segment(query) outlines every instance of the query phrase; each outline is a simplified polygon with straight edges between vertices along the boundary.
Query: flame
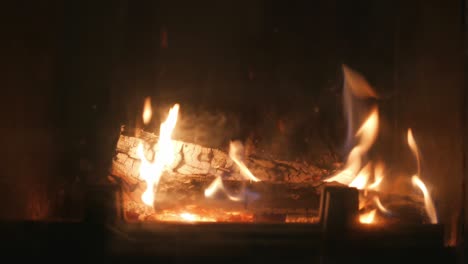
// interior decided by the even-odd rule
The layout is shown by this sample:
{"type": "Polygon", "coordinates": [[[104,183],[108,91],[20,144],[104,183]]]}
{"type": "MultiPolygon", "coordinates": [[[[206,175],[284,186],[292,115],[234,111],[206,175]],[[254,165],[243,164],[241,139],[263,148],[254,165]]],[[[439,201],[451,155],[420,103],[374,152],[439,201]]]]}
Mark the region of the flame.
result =
{"type": "Polygon", "coordinates": [[[416,186],[422,191],[424,199],[425,209],[428,216],[432,224],[436,224],[438,221],[436,211],[433,202],[427,189],[424,183],[419,177],[421,174],[420,156],[418,147],[414,138],[411,128],[408,129],[407,138],[408,144],[411,150],[416,158],[417,162],[418,172],[417,174],[412,176],[412,183],[416,186]]]}
{"type": "Polygon", "coordinates": [[[236,165],[239,167],[241,175],[243,175],[247,179],[255,182],[259,182],[260,180],[251,173],[250,171],[242,161],[243,147],[242,143],[238,141],[234,141],[230,143],[229,157],[236,163],[236,165]]]}
{"type": "Polygon", "coordinates": [[[387,214],[391,214],[391,212],[386,208],[385,208],[381,202],[379,197],[377,196],[375,196],[373,200],[374,200],[374,202],[379,210],[383,213],[389,215],[387,214]]]}
{"type": "Polygon", "coordinates": [[[376,140],[378,132],[378,124],[379,120],[378,113],[378,108],[374,108],[371,112],[366,120],[355,135],[359,137],[359,143],[351,151],[346,162],[345,169],[336,175],[324,181],[329,182],[335,181],[346,185],[350,185],[357,176],[361,169],[362,159],[364,155],[370,148],[376,140]]]}
{"type": "Polygon", "coordinates": [[[433,202],[427,189],[425,185],[421,179],[416,175],[415,174],[412,178],[412,183],[418,187],[422,192],[424,197],[425,209],[428,216],[432,224],[437,224],[438,221],[436,211],[433,202]]]}
{"type": "Polygon", "coordinates": [[[183,220],[191,222],[196,221],[197,219],[196,215],[189,213],[181,213],[180,216],[183,220]]]}
{"type": "Polygon", "coordinates": [[[359,218],[360,223],[365,224],[370,224],[374,223],[375,213],[376,215],[376,209],[373,210],[367,213],[361,214],[359,218]]]}
{"type": "Polygon", "coordinates": [[[419,150],[413,135],[411,128],[409,128],[407,134],[407,138],[408,144],[411,150],[415,156],[416,157],[417,165],[418,170],[417,175],[421,175],[420,158],[419,150]]]}
{"type": "Polygon", "coordinates": [[[349,185],[349,187],[354,187],[360,190],[364,189],[366,187],[369,177],[371,173],[371,163],[368,163],[359,173],[349,185]]]}
{"type": "Polygon", "coordinates": [[[346,65],[343,64],[342,66],[345,80],[347,85],[348,85],[353,95],[359,98],[376,98],[378,97],[376,93],[372,88],[370,85],[362,75],[356,71],[353,70],[346,65]]]}
{"type": "Polygon", "coordinates": [[[367,187],[367,189],[374,190],[378,190],[380,185],[383,180],[384,176],[384,167],[382,163],[377,163],[377,164],[374,169],[374,182],[367,187]]]}
{"type": "Polygon", "coordinates": [[[218,191],[223,191],[230,200],[235,201],[239,201],[243,200],[239,197],[233,196],[227,193],[226,189],[224,187],[221,177],[217,177],[209,186],[209,187],[205,189],[204,193],[205,197],[210,198],[218,191]]]}
{"type": "Polygon", "coordinates": [[[141,141],[137,149],[137,154],[141,160],[140,171],[140,178],[146,181],[147,187],[141,198],[144,203],[149,206],[152,206],[155,198],[154,195],[154,190],[158,185],[161,176],[166,167],[171,165],[175,158],[174,148],[172,140],[172,133],[175,127],[177,121],[179,109],[179,105],[175,104],[170,110],[167,118],[165,122],[161,123],[159,139],[158,143],[154,145],[153,149],[155,154],[152,162],[148,161],[145,156],[143,146],[141,141]]]}
{"type": "Polygon", "coordinates": [[[143,112],[142,117],[144,124],[148,124],[150,121],[152,117],[152,110],[151,101],[150,97],[147,97],[145,100],[144,104],[144,108],[143,112]]]}
{"type": "MultiPolygon", "coordinates": [[[[241,175],[247,179],[252,181],[259,182],[260,180],[252,174],[252,173],[241,160],[243,152],[243,145],[238,141],[234,141],[230,143],[229,156],[236,164],[239,167],[241,175]]],[[[248,196],[249,193],[244,190],[243,192],[236,196],[234,196],[228,193],[223,184],[222,178],[218,176],[204,191],[205,197],[210,198],[218,191],[222,191],[232,201],[243,201],[243,195],[248,196]]],[[[253,197],[250,198],[256,199],[255,196],[257,196],[253,193],[249,195],[253,197]]]]}

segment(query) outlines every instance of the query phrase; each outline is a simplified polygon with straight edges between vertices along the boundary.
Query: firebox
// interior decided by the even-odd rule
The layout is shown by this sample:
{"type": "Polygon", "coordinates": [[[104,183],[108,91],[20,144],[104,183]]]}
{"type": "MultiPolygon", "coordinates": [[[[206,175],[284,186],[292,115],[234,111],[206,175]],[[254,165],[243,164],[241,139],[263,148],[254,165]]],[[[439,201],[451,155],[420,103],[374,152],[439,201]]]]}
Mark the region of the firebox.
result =
{"type": "Polygon", "coordinates": [[[463,262],[465,250],[467,154],[467,96],[464,87],[464,64],[466,57],[465,1],[432,0],[421,2],[359,0],[273,1],[113,1],[62,3],[54,1],[8,7],[10,21],[22,21],[11,33],[11,57],[7,84],[23,85],[23,89],[12,88],[5,100],[9,115],[5,119],[7,146],[4,184],[1,192],[7,204],[1,212],[3,233],[10,253],[20,251],[36,257],[58,258],[57,251],[75,255],[78,261],[146,262],[150,261],[297,262],[400,262],[418,257],[418,261],[463,262]]]}

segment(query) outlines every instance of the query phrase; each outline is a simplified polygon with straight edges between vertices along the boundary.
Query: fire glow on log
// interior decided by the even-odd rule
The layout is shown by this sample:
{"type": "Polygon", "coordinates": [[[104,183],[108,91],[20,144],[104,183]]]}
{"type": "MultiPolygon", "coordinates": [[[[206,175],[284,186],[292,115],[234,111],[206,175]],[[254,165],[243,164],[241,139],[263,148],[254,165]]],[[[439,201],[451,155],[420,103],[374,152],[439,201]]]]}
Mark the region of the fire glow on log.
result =
{"type": "MultiPolygon", "coordinates": [[[[166,120],[161,123],[158,136],[141,130],[124,128],[117,144],[117,153],[114,159],[111,171],[111,179],[119,181],[123,188],[123,208],[127,220],[144,221],[217,222],[251,222],[262,221],[287,222],[317,222],[320,199],[321,185],[333,183],[358,189],[360,215],[358,220],[363,224],[402,222],[412,218],[420,212],[417,222],[437,223],[436,211],[428,190],[421,179],[420,164],[420,155],[412,130],[408,129],[407,143],[416,158],[418,167],[417,174],[409,179],[423,194],[416,191],[410,194],[388,193],[381,190],[381,184],[387,179],[384,164],[367,159],[368,153],[377,139],[379,130],[379,113],[377,104],[372,105],[366,119],[355,132],[352,115],[354,100],[377,98],[377,94],[361,75],[343,65],[345,79],[344,90],[344,103],[348,119],[348,138],[352,143],[356,138],[356,143],[352,148],[342,169],[336,170],[324,169],[306,162],[296,162],[266,159],[253,156],[245,157],[242,143],[238,141],[231,142],[228,154],[223,151],[173,139],[172,134],[176,128],[180,105],[176,104],[169,110],[166,120]],[[400,208],[411,208],[411,214],[400,208]]],[[[150,99],[146,98],[142,119],[146,125],[150,122],[152,114],[150,99]]]]}

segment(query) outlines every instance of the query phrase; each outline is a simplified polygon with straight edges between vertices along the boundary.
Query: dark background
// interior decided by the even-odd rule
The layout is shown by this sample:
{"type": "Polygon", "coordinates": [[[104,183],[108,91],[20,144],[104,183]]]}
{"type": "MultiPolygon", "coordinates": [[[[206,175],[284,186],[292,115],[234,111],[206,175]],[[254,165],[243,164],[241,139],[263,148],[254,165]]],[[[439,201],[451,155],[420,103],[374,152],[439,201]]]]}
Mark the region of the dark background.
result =
{"type": "MultiPolygon", "coordinates": [[[[423,154],[424,177],[438,201],[440,216],[454,228],[461,202],[464,151],[463,114],[464,105],[463,9],[462,1],[347,1],[343,0],[317,1],[242,0],[230,1],[136,1],[120,0],[82,1],[12,1],[2,6],[2,64],[1,139],[0,197],[3,202],[0,217],[38,219],[79,215],[77,201],[82,197],[83,183],[105,177],[120,124],[141,127],[141,107],[146,96],[151,96],[157,112],[166,111],[169,104],[181,103],[181,128],[176,137],[222,149],[231,138],[254,138],[261,149],[288,158],[302,157],[316,159],[325,153],[343,159],[344,121],[342,115],[341,95],[342,79],[341,64],[345,63],[363,73],[381,96],[380,103],[383,118],[380,151],[385,153],[389,164],[414,163],[405,143],[406,128],[412,127],[423,154]]],[[[154,129],[159,122],[157,114],[149,129],[154,129]]]]}

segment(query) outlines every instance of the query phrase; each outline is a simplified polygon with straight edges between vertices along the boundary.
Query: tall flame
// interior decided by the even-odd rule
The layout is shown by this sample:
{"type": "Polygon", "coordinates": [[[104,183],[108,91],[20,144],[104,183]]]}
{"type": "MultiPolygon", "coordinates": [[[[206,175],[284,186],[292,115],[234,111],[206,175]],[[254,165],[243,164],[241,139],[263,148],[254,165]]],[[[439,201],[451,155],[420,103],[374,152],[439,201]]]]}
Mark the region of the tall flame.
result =
{"type": "Polygon", "coordinates": [[[141,141],[136,152],[141,160],[140,171],[140,178],[146,181],[147,187],[141,198],[146,205],[152,206],[155,198],[154,195],[154,189],[158,186],[160,178],[165,168],[173,163],[175,156],[173,143],[171,137],[177,121],[179,109],[179,105],[175,104],[170,110],[167,118],[165,122],[161,123],[160,130],[159,140],[157,144],[155,144],[153,148],[155,153],[153,161],[148,161],[144,153],[143,145],[141,141]]]}
{"type": "Polygon", "coordinates": [[[378,109],[374,108],[366,120],[355,135],[359,137],[359,144],[352,149],[348,157],[344,170],[336,175],[324,181],[329,182],[335,181],[346,185],[350,185],[357,176],[361,169],[363,156],[364,156],[376,140],[378,133],[378,124],[379,120],[378,113],[378,109]]]}
{"type": "Polygon", "coordinates": [[[378,97],[376,93],[372,88],[365,78],[361,74],[354,70],[343,64],[342,66],[344,78],[343,93],[343,103],[345,111],[345,115],[347,120],[347,125],[346,146],[349,150],[354,141],[355,125],[356,114],[358,114],[362,111],[358,110],[361,106],[359,102],[354,99],[361,99],[376,98],[378,97]]]}
{"type": "Polygon", "coordinates": [[[437,224],[438,220],[435,208],[433,202],[427,189],[425,185],[421,179],[416,175],[415,174],[412,178],[412,183],[418,187],[422,192],[424,197],[425,209],[428,216],[432,224],[437,224]]]}
{"type": "Polygon", "coordinates": [[[368,186],[367,185],[367,189],[374,190],[378,190],[380,185],[383,180],[384,176],[384,167],[382,163],[377,163],[374,169],[374,182],[368,186]]]}
{"type": "Polygon", "coordinates": [[[432,224],[436,224],[438,221],[436,211],[431,197],[424,183],[419,177],[421,172],[420,157],[419,151],[411,129],[408,129],[407,138],[408,144],[411,150],[416,157],[418,170],[418,174],[412,176],[412,183],[416,186],[422,191],[424,199],[425,209],[428,216],[432,224]]]}
{"type": "Polygon", "coordinates": [[[365,188],[369,179],[371,172],[371,163],[368,163],[359,173],[349,185],[349,187],[354,187],[361,190],[365,188]]]}
{"type": "Polygon", "coordinates": [[[411,150],[416,158],[417,164],[417,175],[421,175],[421,171],[420,158],[419,150],[413,135],[411,128],[409,128],[407,134],[407,138],[408,144],[411,150]]]}
{"type": "Polygon", "coordinates": [[[152,116],[152,110],[151,101],[150,97],[148,97],[145,99],[143,112],[142,117],[144,124],[148,124],[151,120],[152,116]]]}

